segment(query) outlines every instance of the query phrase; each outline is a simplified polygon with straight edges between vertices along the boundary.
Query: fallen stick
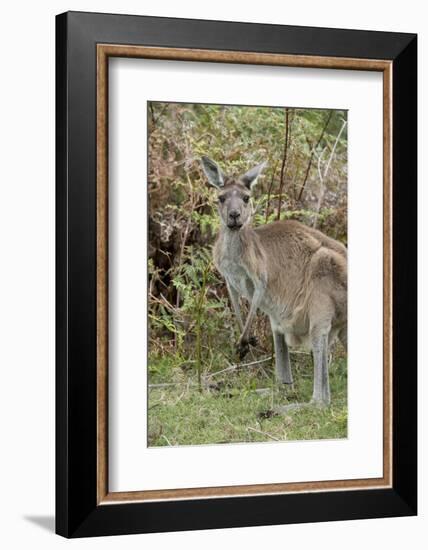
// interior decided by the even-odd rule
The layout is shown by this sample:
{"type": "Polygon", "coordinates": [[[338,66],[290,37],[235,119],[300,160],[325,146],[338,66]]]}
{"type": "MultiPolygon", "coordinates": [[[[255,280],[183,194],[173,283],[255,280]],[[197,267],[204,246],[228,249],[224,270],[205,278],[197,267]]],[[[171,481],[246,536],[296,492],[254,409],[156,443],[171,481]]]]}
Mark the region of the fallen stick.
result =
{"type": "Polygon", "coordinates": [[[165,439],[166,443],[167,441],[168,446],[173,446],[167,437],[163,434],[162,433],[161,438],[165,439]]]}
{"type": "Polygon", "coordinates": [[[255,365],[267,362],[272,360],[272,356],[270,357],[269,357],[247,363],[243,363],[232,365],[231,366],[227,368],[207,375],[207,377],[213,377],[223,373],[228,372],[239,369],[244,368],[255,365]]]}
{"type": "Polygon", "coordinates": [[[247,430],[255,432],[265,436],[275,441],[281,441],[280,439],[276,438],[270,434],[257,429],[251,427],[247,427],[247,430]]]}
{"type": "Polygon", "coordinates": [[[266,395],[271,393],[272,392],[272,388],[258,388],[254,390],[250,390],[260,395],[266,395]]]}
{"type": "MultiPolygon", "coordinates": [[[[168,383],[154,384],[148,384],[149,389],[159,389],[178,386],[182,386],[186,385],[189,389],[190,386],[195,387],[199,385],[194,382],[189,381],[187,382],[168,383]]],[[[272,388],[257,388],[252,390],[246,390],[260,395],[266,395],[272,393],[272,388]]],[[[210,385],[205,383],[204,386],[208,389],[210,389],[210,385]]],[[[180,397],[181,400],[185,392],[183,392],[180,397]]],[[[157,404],[153,406],[158,406],[157,404]]]]}
{"type": "Polygon", "coordinates": [[[187,384],[187,382],[177,382],[175,383],[166,383],[150,384],[147,386],[151,389],[161,388],[178,386],[187,384]]]}

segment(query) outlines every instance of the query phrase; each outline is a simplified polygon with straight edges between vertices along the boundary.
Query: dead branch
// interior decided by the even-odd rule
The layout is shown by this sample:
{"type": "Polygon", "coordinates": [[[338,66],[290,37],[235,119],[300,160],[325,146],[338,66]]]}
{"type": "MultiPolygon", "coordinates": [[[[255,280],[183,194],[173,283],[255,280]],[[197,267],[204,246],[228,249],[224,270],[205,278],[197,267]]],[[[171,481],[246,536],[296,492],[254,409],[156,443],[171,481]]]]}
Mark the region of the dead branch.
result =
{"type": "Polygon", "coordinates": [[[149,296],[152,301],[164,306],[169,311],[174,314],[176,313],[176,309],[170,303],[162,293],[158,295],[162,298],[160,299],[155,296],[150,292],[149,291],[149,296]]]}
{"type": "Polygon", "coordinates": [[[280,177],[279,198],[278,203],[278,207],[277,218],[279,221],[281,212],[282,198],[284,183],[285,171],[289,146],[289,135],[290,131],[289,116],[289,110],[287,107],[285,110],[285,131],[284,150],[281,168],[280,177]]]}
{"type": "Polygon", "coordinates": [[[272,174],[272,176],[268,190],[267,200],[266,204],[266,208],[265,223],[269,222],[268,221],[270,206],[271,193],[272,191],[274,180],[276,173],[277,168],[279,161],[277,161],[274,167],[272,174]]]}
{"type": "Polygon", "coordinates": [[[330,110],[328,117],[319,137],[319,138],[314,147],[312,147],[311,153],[307,168],[305,174],[304,178],[298,197],[298,201],[300,201],[302,197],[312,164],[314,156],[316,150],[320,144],[323,138],[332,116],[333,110],[330,110]]]}
{"type": "Polygon", "coordinates": [[[166,443],[167,441],[168,446],[173,446],[167,437],[163,434],[161,434],[161,438],[165,439],[166,443]]]}
{"type": "Polygon", "coordinates": [[[324,183],[328,174],[333,157],[338,143],[343,131],[348,121],[344,120],[341,128],[337,136],[325,167],[322,171],[321,164],[322,156],[326,148],[324,148],[322,152],[318,158],[318,174],[320,182],[320,190],[317,202],[316,213],[314,217],[313,223],[313,227],[316,228],[319,216],[319,214],[325,193],[326,187],[324,183]]]}
{"type": "Polygon", "coordinates": [[[250,427],[246,427],[248,431],[252,431],[267,437],[275,441],[281,441],[281,440],[266,432],[264,432],[255,428],[250,427]]]}
{"type": "Polygon", "coordinates": [[[264,395],[269,394],[272,392],[272,388],[258,388],[252,391],[255,391],[253,392],[259,395],[264,395]]]}
{"type": "Polygon", "coordinates": [[[270,356],[266,358],[264,358],[259,360],[246,363],[235,364],[225,369],[212,373],[208,374],[208,377],[213,377],[223,373],[232,371],[256,365],[270,361],[271,361],[272,357],[270,356]]]}

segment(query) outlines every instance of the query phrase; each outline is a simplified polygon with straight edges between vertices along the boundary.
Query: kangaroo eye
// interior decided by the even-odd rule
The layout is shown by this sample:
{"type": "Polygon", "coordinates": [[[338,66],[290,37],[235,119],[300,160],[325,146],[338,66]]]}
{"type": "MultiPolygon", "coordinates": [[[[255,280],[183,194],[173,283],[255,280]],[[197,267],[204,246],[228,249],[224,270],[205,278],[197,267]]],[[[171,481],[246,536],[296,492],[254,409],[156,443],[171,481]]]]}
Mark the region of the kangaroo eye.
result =
{"type": "Polygon", "coordinates": [[[248,195],[245,195],[243,198],[244,203],[248,203],[250,198],[248,195]]]}
{"type": "Polygon", "coordinates": [[[218,200],[219,200],[220,203],[224,203],[225,201],[225,196],[219,196],[218,200]]]}

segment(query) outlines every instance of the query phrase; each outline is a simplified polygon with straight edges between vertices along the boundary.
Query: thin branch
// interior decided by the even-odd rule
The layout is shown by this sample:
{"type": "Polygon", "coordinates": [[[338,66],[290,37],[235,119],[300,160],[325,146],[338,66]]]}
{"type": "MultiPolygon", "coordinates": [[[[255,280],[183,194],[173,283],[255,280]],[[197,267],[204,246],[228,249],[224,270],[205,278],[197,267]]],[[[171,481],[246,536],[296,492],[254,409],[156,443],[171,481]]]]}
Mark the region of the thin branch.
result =
{"type": "Polygon", "coordinates": [[[155,127],[157,125],[157,121],[162,117],[169,104],[167,103],[164,105],[160,111],[159,115],[156,118],[155,113],[153,107],[153,102],[149,102],[149,106],[152,122],[155,127]]]}
{"type": "Polygon", "coordinates": [[[331,162],[335,152],[338,143],[342,133],[347,124],[347,120],[344,120],[341,128],[338,134],[336,139],[332,150],[324,173],[324,179],[325,179],[329,170],[331,162]]]}
{"type": "Polygon", "coordinates": [[[289,118],[289,110],[287,107],[285,110],[285,133],[284,150],[281,168],[280,177],[280,181],[279,196],[277,217],[278,221],[280,218],[282,201],[282,197],[284,184],[285,171],[287,160],[288,151],[289,143],[289,133],[290,129],[289,118]]]}
{"type": "Polygon", "coordinates": [[[162,433],[161,438],[165,439],[166,443],[167,441],[168,446],[173,446],[167,437],[163,434],[162,433]]]}
{"type": "Polygon", "coordinates": [[[223,373],[232,371],[252,366],[270,361],[271,361],[272,357],[268,357],[259,360],[246,363],[234,364],[227,368],[220,371],[217,371],[208,375],[208,377],[213,377],[223,373]]]}
{"type": "Polygon", "coordinates": [[[255,393],[259,395],[270,395],[272,391],[272,388],[258,388],[253,390],[251,390],[255,393]]]}
{"type": "Polygon", "coordinates": [[[268,191],[267,201],[266,208],[266,212],[265,223],[267,223],[269,215],[270,204],[271,194],[278,164],[279,160],[275,164],[274,168],[268,191]]]}
{"type": "Polygon", "coordinates": [[[308,165],[305,173],[304,180],[301,187],[299,192],[298,199],[300,201],[302,197],[305,188],[312,164],[314,154],[316,150],[320,144],[323,138],[332,116],[333,110],[330,110],[328,117],[317,142],[315,146],[312,148],[310,157],[308,165]]]}
{"type": "Polygon", "coordinates": [[[153,105],[152,102],[149,102],[149,109],[151,117],[152,123],[154,126],[156,123],[156,119],[154,113],[153,105]]]}
{"type": "MultiPolygon", "coordinates": [[[[184,248],[185,248],[192,220],[192,217],[189,215],[187,219],[185,229],[182,238],[181,244],[177,261],[177,270],[179,270],[181,266],[184,252],[184,248]]],[[[191,209],[192,213],[195,209],[195,205],[193,187],[191,180],[187,172],[186,173],[187,181],[190,188],[190,193],[191,209]]],[[[176,299],[176,307],[178,308],[180,304],[180,293],[177,288],[176,299]]]]}
{"type": "Polygon", "coordinates": [[[252,431],[267,437],[275,441],[281,441],[281,440],[266,432],[264,432],[255,428],[250,427],[246,427],[248,431],[252,431]]]}
{"type": "Polygon", "coordinates": [[[320,191],[317,203],[316,215],[313,222],[313,227],[315,228],[317,224],[319,211],[320,211],[325,192],[325,187],[324,182],[327,176],[336,148],[341,136],[343,131],[348,121],[344,120],[341,128],[337,136],[334,144],[328,159],[327,163],[323,172],[323,174],[321,170],[321,160],[324,149],[318,159],[318,171],[320,182],[320,191]]]}
{"type": "Polygon", "coordinates": [[[169,311],[174,314],[176,313],[176,309],[170,303],[162,293],[158,293],[162,299],[160,299],[155,296],[151,293],[149,293],[150,300],[164,306],[169,311]]]}
{"type": "Polygon", "coordinates": [[[147,386],[151,389],[159,389],[169,387],[173,387],[188,384],[185,382],[179,382],[175,383],[166,383],[150,384],[147,386]]]}

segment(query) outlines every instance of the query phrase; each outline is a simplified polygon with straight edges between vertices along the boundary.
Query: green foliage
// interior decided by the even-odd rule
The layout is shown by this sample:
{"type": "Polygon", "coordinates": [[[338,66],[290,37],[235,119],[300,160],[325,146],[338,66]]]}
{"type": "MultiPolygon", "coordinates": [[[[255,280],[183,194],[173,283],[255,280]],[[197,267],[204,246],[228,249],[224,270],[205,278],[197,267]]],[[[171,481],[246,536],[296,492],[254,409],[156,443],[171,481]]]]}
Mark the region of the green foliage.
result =
{"type": "MultiPolygon", "coordinates": [[[[269,162],[255,189],[254,203],[256,208],[253,224],[260,225],[280,219],[294,219],[315,227],[347,244],[347,111],[150,102],[148,112],[149,140],[149,269],[148,307],[149,313],[149,381],[195,383],[196,396],[190,392],[186,403],[189,413],[206,399],[214,411],[220,401],[206,387],[204,380],[214,371],[227,368],[236,361],[237,324],[231,309],[225,285],[212,263],[212,246],[219,227],[215,191],[207,185],[199,160],[202,155],[208,155],[219,163],[227,174],[239,175],[265,159],[269,162]]],[[[254,414],[255,400],[261,406],[268,398],[255,393],[258,378],[241,375],[233,377],[226,393],[243,399],[248,405],[248,414],[254,414]]],[[[150,391],[149,405],[158,403],[154,411],[178,419],[182,400],[173,408],[171,404],[177,402],[177,389],[150,391]]],[[[253,329],[260,343],[257,349],[252,349],[252,360],[272,352],[272,340],[269,322],[263,315],[258,315],[253,329]]],[[[184,436],[176,441],[192,442],[184,436]]],[[[155,444],[167,444],[161,437],[155,444]]],[[[257,432],[253,432],[249,438],[257,438],[257,432]]],[[[281,400],[281,395],[274,392],[275,398],[281,400]]],[[[193,433],[196,443],[201,438],[193,433]]]]}
{"type": "Polygon", "coordinates": [[[195,224],[200,230],[203,236],[207,234],[213,235],[218,231],[220,223],[218,217],[214,217],[212,214],[206,213],[200,213],[197,211],[193,211],[191,214],[192,220],[195,224]]]}

